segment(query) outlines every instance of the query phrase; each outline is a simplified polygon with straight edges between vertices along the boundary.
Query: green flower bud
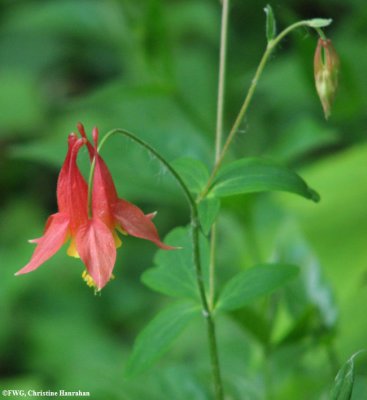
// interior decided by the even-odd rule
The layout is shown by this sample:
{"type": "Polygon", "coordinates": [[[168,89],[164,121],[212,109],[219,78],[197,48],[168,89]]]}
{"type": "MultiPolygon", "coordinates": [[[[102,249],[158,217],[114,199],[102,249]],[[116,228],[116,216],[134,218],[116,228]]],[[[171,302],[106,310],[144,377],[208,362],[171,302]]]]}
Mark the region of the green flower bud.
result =
{"type": "Polygon", "coordinates": [[[339,58],[332,44],[330,39],[325,39],[319,38],[314,58],[314,70],[316,90],[321,101],[326,120],[331,115],[331,107],[334,100],[338,84],[339,62],[339,58]]]}

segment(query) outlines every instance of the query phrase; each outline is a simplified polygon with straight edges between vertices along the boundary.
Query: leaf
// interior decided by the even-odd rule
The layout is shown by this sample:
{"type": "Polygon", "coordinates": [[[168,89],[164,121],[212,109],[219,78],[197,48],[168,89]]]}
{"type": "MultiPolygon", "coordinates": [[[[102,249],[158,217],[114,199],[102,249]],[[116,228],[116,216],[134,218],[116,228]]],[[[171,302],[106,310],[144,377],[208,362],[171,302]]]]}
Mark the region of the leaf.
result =
{"type": "MultiPolygon", "coordinates": [[[[181,249],[171,251],[159,250],[154,260],[157,267],[152,268],[143,273],[142,278],[143,283],[154,290],[173,297],[199,299],[199,295],[195,275],[195,271],[193,263],[191,235],[189,228],[176,228],[168,234],[164,241],[168,244],[181,247],[181,249]]],[[[207,240],[200,234],[201,263],[204,275],[204,280],[207,281],[207,274],[209,263],[209,246],[207,240]]]]}
{"type": "Polygon", "coordinates": [[[216,198],[212,197],[213,198],[206,198],[200,202],[198,207],[199,217],[200,223],[204,234],[208,234],[210,229],[216,218],[219,212],[220,208],[220,200],[216,198]]]}
{"type": "Polygon", "coordinates": [[[207,167],[200,161],[196,159],[186,157],[184,158],[180,158],[172,162],[171,166],[176,170],[190,190],[194,193],[200,193],[204,188],[209,178],[209,173],[207,167]]]}
{"type": "Polygon", "coordinates": [[[272,292],[282,286],[298,274],[298,267],[284,264],[261,264],[244,271],[240,272],[229,281],[225,286],[218,301],[217,307],[222,310],[233,310],[238,309],[259,298],[272,292]]]}
{"type": "Polygon", "coordinates": [[[264,10],[266,14],[266,31],[267,41],[269,42],[275,37],[276,33],[276,22],[274,16],[273,11],[270,5],[267,5],[264,9],[264,10]]]}
{"type": "Polygon", "coordinates": [[[199,308],[187,303],[178,303],[163,310],[152,320],[148,324],[141,332],[138,336],[135,342],[132,353],[128,361],[125,373],[127,377],[133,377],[147,369],[165,353],[173,342],[190,322],[194,316],[198,314],[199,308]]]}
{"type": "Polygon", "coordinates": [[[361,350],[353,354],[345,364],[341,368],[336,376],[334,386],[331,393],[331,400],[351,400],[352,396],[354,381],[355,376],[354,375],[354,361],[355,357],[365,350],[361,350]]]}
{"type": "Polygon", "coordinates": [[[316,18],[306,21],[305,21],[309,27],[316,28],[320,28],[328,26],[332,23],[332,19],[328,19],[316,18]]]}
{"type": "Polygon", "coordinates": [[[304,180],[295,173],[286,167],[275,163],[272,161],[259,158],[243,158],[227,165],[220,170],[214,182],[211,190],[211,194],[219,197],[223,197],[241,194],[268,191],[284,191],[294,193],[317,202],[320,196],[312,189],[308,187],[304,180]]]}

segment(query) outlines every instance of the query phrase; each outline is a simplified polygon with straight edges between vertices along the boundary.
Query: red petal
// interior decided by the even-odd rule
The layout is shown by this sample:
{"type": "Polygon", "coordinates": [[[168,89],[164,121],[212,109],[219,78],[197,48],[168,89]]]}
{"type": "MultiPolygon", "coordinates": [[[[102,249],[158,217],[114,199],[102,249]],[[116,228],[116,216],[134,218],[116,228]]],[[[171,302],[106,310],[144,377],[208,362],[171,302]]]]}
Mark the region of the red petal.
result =
{"type": "Polygon", "coordinates": [[[92,204],[92,209],[93,215],[101,219],[108,227],[112,229],[114,225],[113,220],[113,213],[112,206],[118,199],[116,189],[112,177],[108,168],[104,161],[97,152],[95,154],[96,160],[93,183],[92,204]]]}
{"type": "Polygon", "coordinates": [[[59,175],[57,187],[57,195],[59,211],[68,215],[70,219],[70,228],[73,235],[76,232],[78,227],[86,222],[88,217],[87,210],[87,199],[88,187],[85,180],[81,174],[76,161],[79,150],[85,143],[85,139],[77,139],[75,135],[71,134],[69,137],[69,147],[65,161],[59,175]]]}
{"type": "Polygon", "coordinates": [[[16,275],[24,274],[34,270],[55,254],[61,247],[65,241],[68,235],[69,219],[65,214],[58,213],[51,216],[47,222],[48,226],[43,236],[37,240],[37,246],[30,261],[26,266],[16,273],[16,275]]]}
{"type": "Polygon", "coordinates": [[[93,279],[98,289],[102,289],[111,278],[112,273],[116,259],[116,250],[113,235],[106,225],[97,218],[90,220],[78,230],[76,238],[76,246],[80,257],[86,266],[88,273],[93,279]]]}
{"type": "Polygon", "coordinates": [[[150,215],[146,216],[138,207],[120,198],[114,207],[114,215],[115,219],[121,226],[121,228],[129,234],[133,236],[151,241],[161,248],[167,250],[174,249],[174,247],[165,244],[161,242],[156,228],[152,221],[150,215]]]}
{"type": "Polygon", "coordinates": [[[71,156],[72,152],[72,148],[78,139],[75,133],[71,133],[68,138],[68,150],[63,164],[59,174],[57,185],[57,198],[59,210],[66,210],[68,207],[68,198],[66,194],[65,189],[66,184],[69,174],[71,156]]]}
{"type": "Polygon", "coordinates": [[[113,204],[118,200],[117,193],[110,171],[104,161],[98,153],[97,149],[98,147],[98,129],[95,127],[92,134],[93,138],[93,147],[88,139],[83,125],[79,122],[77,126],[79,132],[86,142],[91,161],[95,158],[95,167],[93,179],[92,210],[93,215],[105,223],[109,228],[113,229],[114,225],[111,204],[113,204]]]}

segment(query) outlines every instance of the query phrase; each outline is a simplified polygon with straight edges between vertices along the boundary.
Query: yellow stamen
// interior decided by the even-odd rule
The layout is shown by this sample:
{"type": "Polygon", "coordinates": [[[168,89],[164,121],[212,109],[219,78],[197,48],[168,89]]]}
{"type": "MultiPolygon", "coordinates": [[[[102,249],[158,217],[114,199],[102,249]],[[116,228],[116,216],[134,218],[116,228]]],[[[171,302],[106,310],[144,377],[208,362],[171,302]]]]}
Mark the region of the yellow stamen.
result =
{"type": "MultiPolygon", "coordinates": [[[[82,278],[86,283],[88,287],[94,288],[95,292],[99,291],[98,290],[96,285],[93,279],[85,269],[82,274],[82,278]]],[[[112,273],[110,280],[116,279],[115,278],[115,277],[112,273]]]]}
{"type": "Polygon", "coordinates": [[[91,287],[96,288],[96,287],[95,283],[93,279],[88,273],[85,269],[82,274],[82,278],[86,283],[88,287],[91,287]]]}

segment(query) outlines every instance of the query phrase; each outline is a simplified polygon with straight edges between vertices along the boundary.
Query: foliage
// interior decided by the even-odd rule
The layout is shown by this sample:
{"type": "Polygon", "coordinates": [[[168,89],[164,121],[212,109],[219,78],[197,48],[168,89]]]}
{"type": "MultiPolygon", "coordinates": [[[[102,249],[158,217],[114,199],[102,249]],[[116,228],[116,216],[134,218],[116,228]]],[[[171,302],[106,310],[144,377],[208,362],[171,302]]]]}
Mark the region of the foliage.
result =
{"type": "MultiPolygon", "coordinates": [[[[35,273],[16,278],[12,275],[27,262],[32,251],[26,240],[42,233],[43,219],[55,209],[55,177],[65,155],[66,135],[81,119],[89,129],[96,124],[102,133],[116,126],[138,133],[172,163],[196,198],[203,190],[211,172],[214,143],[220,3],[206,0],[83,1],[5,1],[1,1],[0,72],[1,207],[0,354],[1,387],[38,390],[57,389],[91,391],[91,398],[128,399],[175,399],[212,399],[206,339],[192,261],[188,211],[177,185],[163,166],[130,141],[115,137],[102,153],[111,169],[121,196],[135,202],[147,212],[158,211],[155,221],[168,243],[183,248],[174,252],[155,251],[154,246],[126,237],[117,262],[116,279],[97,297],[80,280],[82,270],[79,262],[60,253],[35,273]]],[[[266,8],[267,29],[261,4],[232,0],[224,128],[227,134],[268,40],[291,22],[317,17],[333,18],[333,23],[327,30],[341,58],[341,80],[332,115],[326,124],[314,90],[312,59],[317,37],[305,27],[288,36],[269,61],[230,154],[199,207],[201,260],[206,291],[209,295],[210,250],[207,237],[213,221],[218,217],[218,254],[215,311],[225,390],[233,399],[327,399],[341,361],[349,359],[337,376],[333,398],[362,399],[365,392],[366,357],[358,357],[359,365],[355,369],[353,353],[366,346],[365,311],[366,221],[365,200],[367,196],[365,114],[367,103],[367,58],[364,53],[367,15],[363,1],[298,2],[290,0],[266,8]],[[289,191],[299,196],[268,191],[289,191]],[[349,378],[354,373],[353,392],[349,378]]],[[[87,175],[88,154],[83,150],[79,164],[87,175]]]]}

